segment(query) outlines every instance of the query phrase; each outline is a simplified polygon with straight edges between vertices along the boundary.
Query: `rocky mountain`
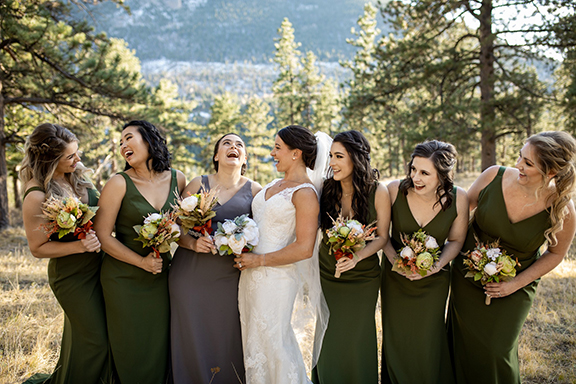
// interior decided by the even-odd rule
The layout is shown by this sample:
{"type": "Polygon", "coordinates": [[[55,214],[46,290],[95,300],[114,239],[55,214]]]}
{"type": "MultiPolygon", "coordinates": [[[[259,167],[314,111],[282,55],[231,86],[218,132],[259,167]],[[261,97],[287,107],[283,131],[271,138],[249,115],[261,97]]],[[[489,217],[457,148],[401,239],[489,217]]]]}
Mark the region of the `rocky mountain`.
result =
{"type": "Polygon", "coordinates": [[[130,13],[112,3],[105,3],[92,8],[88,17],[95,25],[96,29],[104,31],[110,36],[125,39],[142,61],[165,59],[173,61],[200,62],[240,62],[249,61],[255,63],[267,62],[274,52],[274,41],[283,18],[287,17],[294,26],[296,41],[302,42],[301,51],[313,51],[321,61],[334,61],[351,57],[354,51],[345,40],[352,37],[350,30],[362,14],[365,0],[152,0],[126,0],[130,13]]]}

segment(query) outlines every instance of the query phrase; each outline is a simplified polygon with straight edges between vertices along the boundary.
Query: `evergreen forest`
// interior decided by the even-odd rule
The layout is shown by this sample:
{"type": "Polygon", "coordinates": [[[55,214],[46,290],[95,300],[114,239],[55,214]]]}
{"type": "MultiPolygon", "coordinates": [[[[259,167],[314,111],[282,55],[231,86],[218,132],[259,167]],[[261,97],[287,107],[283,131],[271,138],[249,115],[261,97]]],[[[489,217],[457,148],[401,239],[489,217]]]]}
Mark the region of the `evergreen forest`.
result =
{"type": "Polygon", "coordinates": [[[385,177],[400,177],[415,144],[428,139],[448,140],[459,150],[458,172],[477,172],[497,163],[512,165],[524,138],[543,130],[565,130],[576,135],[576,3],[570,0],[397,0],[366,4],[351,0],[330,1],[188,0],[155,1],[91,0],[4,0],[0,2],[0,229],[8,226],[8,204],[18,207],[22,198],[17,176],[25,137],[41,122],[59,123],[78,135],[85,165],[94,170],[93,181],[98,188],[125,165],[118,150],[121,125],[132,119],[146,119],[162,129],[173,155],[173,166],[190,178],[210,171],[213,142],[227,132],[239,132],[245,139],[250,158],[247,176],[263,184],[276,177],[270,153],[275,131],[289,124],[299,124],[332,135],[351,128],[363,132],[372,144],[372,164],[385,177]]]}

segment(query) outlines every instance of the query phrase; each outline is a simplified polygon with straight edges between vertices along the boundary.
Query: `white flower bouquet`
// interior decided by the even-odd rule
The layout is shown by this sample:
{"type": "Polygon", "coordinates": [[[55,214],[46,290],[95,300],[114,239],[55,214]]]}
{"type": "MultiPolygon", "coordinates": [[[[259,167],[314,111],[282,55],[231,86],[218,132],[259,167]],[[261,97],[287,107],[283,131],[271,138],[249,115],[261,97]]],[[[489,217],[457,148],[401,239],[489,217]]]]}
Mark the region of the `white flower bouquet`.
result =
{"type": "Polygon", "coordinates": [[[218,223],[218,227],[214,235],[214,241],[217,249],[220,255],[228,255],[232,254],[239,255],[244,252],[250,252],[258,244],[259,238],[259,234],[257,226],[254,220],[250,219],[246,213],[232,220],[228,219],[223,222],[225,223],[218,223]]]}
{"type": "Polygon", "coordinates": [[[132,226],[138,235],[138,236],[135,240],[141,241],[143,243],[143,247],[152,247],[156,257],[160,259],[160,253],[170,252],[170,244],[179,240],[180,232],[180,226],[175,222],[175,218],[172,212],[168,212],[166,213],[153,213],[148,215],[144,220],[144,224],[132,226]]]}
{"type": "MultiPolygon", "coordinates": [[[[329,253],[334,255],[337,262],[343,257],[351,259],[355,258],[355,253],[366,247],[366,242],[374,239],[375,235],[374,231],[377,229],[374,222],[368,225],[363,225],[356,220],[345,220],[340,213],[336,220],[332,219],[333,223],[333,227],[326,230],[328,241],[330,248],[329,253]]],[[[335,274],[335,278],[340,278],[341,273],[337,270],[335,274]]]]}
{"type": "Polygon", "coordinates": [[[398,251],[398,256],[392,266],[392,271],[408,274],[417,273],[424,277],[439,258],[440,252],[440,248],[435,238],[427,234],[421,229],[410,235],[401,233],[401,241],[405,246],[398,251]]]}
{"type": "MultiPolygon", "coordinates": [[[[500,248],[498,240],[490,243],[483,244],[476,237],[476,246],[474,250],[462,254],[465,256],[463,263],[467,269],[466,278],[472,278],[476,281],[480,281],[483,286],[490,282],[495,282],[508,281],[516,276],[516,267],[521,265],[516,258],[516,261],[504,250],[500,248]]],[[[487,296],[486,305],[490,305],[490,298],[487,296]]]]}

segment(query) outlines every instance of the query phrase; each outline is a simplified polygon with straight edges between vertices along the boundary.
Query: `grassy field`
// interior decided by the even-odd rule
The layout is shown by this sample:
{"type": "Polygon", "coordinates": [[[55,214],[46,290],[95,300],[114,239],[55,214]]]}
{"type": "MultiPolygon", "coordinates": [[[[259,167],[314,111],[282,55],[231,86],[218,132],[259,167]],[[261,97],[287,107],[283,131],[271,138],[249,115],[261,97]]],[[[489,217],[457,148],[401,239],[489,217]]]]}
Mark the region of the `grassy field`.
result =
{"type": "MultiPolygon", "coordinates": [[[[24,232],[20,225],[18,214],[14,212],[12,219],[14,227],[0,234],[0,282],[2,289],[0,293],[0,384],[12,384],[19,383],[32,374],[38,372],[51,372],[58,358],[63,320],[62,311],[49,287],[46,274],[47,260],[34,259],[29,252],[24,232]]],[[[521,370],[524,383],[576,383],[576,295],[576,245],[572,245],[570,253],[560,266],[542,279],[535,302],[521,334],[520,345],[521,370]]]]}

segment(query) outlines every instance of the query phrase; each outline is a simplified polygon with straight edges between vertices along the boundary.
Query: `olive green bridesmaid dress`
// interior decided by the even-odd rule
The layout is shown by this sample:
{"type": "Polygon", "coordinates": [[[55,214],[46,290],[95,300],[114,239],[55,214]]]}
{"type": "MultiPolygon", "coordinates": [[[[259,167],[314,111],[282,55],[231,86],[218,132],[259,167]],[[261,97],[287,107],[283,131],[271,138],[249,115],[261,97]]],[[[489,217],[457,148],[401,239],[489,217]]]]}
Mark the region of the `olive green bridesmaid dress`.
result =
{"type": "MultiPolygon", "coordinates": [[[[64,312],[64,325],[61,346],[60,357],[52,374],[37,374],[28,379],[24,384],[37,384],[41,383],[60,384],[75,384],[79,383],[94,384],[109,383],[111,378],[108,338],[106,324],[104,302],[100,280],[100,271],[102,260],[102,252],[86,252],[50,259],[48,266],[48,272],[49,284],[64,312]]],[[[89,205],[95,207],[98,203],[98,192],[93,189],[88,189],[89,205]]],[[[70,233],[59,240],[55,233],[50,240],[67,242],[79,240],[70,233]]],[[[25,192],[24,199],[29,192],[36,190],[43,191],[38,187],[32,187],[25,192]]]]}
{"type": "MultiPolygon", "coordinates": [[[[502,298],[492,298],[490,305],[485,305],[484,289],[480,283],[464,277],[466,273],[463,262],[463,256],[458,256],[452,267],[452,287],[449,310],[449,329],[452,339],[452,357],[458,383],[473,384],[477,383],[510,384],[520,383],[518,355],[518,337],[532,304],[539,279],[510,295],[502,298]]],[[[475,246],[474,234],[484,243],[500,239],[500,246],[520,262],[521,266],[516,269],[520,273],[531,265],[540,255],[539,249],[545,241],[544,233],[550,226],[549,213],[545,210],[517,223],[511,223],[508,217],[502,190],[502,176],[506,168],[502,166],[494,180],[479,193],[478,205],[463,248],[463,252],[473,250],[475,246]]]]}
{"type": "MultiPolygon", "coordinates": [[[[163,271],[155,275],[140,268],[116,259],[106,254],[102,266],[101,279],[105,298],[108,329],[113,361],[121,384],[163,384],[167,381],[169,358],[169,334],[170,316],[168,282],[168,268],[171,256],[169,252],[161,254],[163,261],[163,271]]],[[[159,213],[140,193],[129,176],[121,172],[126,182],[126,192],[117,216],[115,230],[117,240],[135,252],[144,257],[151,252],[152,248],[144,248],[141,242],[134,239],[138,236],[132,226],[143,223],[145,217],[151,213],[159,213]]],[[[178,189],[176,171],[172,169],[171,191],[161,211],[169,211],[179,193],[178,189]]]]}
{"type": "MultiPolygon", "coordinates": [[[[391,270],[392,265],[384,256],[381,292],[383,335],[381,383],[449,384],[454,382],[445,327],[445,315],[450,283],[450,274],[448,268],[420,280],[412,281],[391,270]]],[[[450,207],[444,211],[440,211],[428,224],[421,228],[414,218],[405,196],[400,190],[392,207],[391,241],[395,251],[403,248],[400,233],[411,234],[422,229],[429,235],[434,237],[439,245],[443,245],[448,237],[452,223],[457,218],[456,186],[453,190],[454,200],[450,207]]]]}
{"type": "MultiPolygon", "coordinates": [[[[330,312],[329,320],[317,365],[312,372],[312,381],[316,384],[347,384],[351,383],[378,384],[378,358],[375,313],[380,281],[380,268],[378,255],[374,254],[362,260],[352,269],[341,274],[340,278],[334,278],[336,261],[334,255],[329,253],[328,237],[324,234],[319,253],[320,272],[322,289],[330,312]]],[[[376,187],[370,194],[368,222],[362,224],[369,224],[377,219],[374,203],[376,187]]]]}

